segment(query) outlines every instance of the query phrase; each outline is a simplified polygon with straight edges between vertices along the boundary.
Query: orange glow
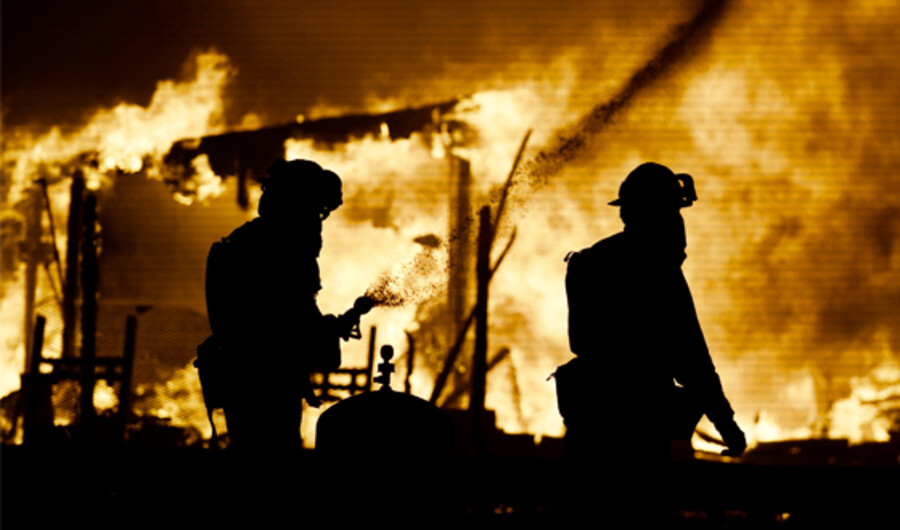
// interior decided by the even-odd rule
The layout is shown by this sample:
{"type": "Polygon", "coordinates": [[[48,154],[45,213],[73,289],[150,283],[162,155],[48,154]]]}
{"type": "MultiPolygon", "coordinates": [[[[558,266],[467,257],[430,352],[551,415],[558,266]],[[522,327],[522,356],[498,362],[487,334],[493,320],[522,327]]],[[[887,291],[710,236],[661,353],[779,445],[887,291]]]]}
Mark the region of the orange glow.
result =
{"type": "Polygon", "coordinates": [[[173,426],[198,429],[204,438],[209,438],[212,432],[207,416],[199,380],[196,370],[191,363],[176,371],[173,377],[166,382],[151,389],[143,385],[138,385],[134,390],[135,397],[139,404],[136,408],[136,412],[140,415],[163,419],[173,426]]]}
{"type": "MultiPolygon", "coordinates": [[[[497,205],[499,193],[524,134],[533,130],[495,246],[502,248],[514,226],[518,237],[490,285],[490,356],[505,346],[511,353],[488,377],[487,403],[505,431],[557,437],[564,432],[549,374],[569,359],[563,257],[621,229],[617,210],[606,206],[630,168],[650,159],[695,176],[700,200],[685,212],[689,257],[684,267],[718,372],[751,444],[790,438],[841,437],[855,442],[887,440],[894,425],[890,412],[899,393],[900,197],[897,112],[900,102],[895,63],[897,5],[889,2],[851,2],[835,13],[824,14],[815,3],[730,2],[704,38],[605,120],[596,114],[659,49],[671,33],[656,20],[631,40],[609,40],[610,51],[601,52],[600,42],[563,49],[550,67],[527,56],[510,60],[517,75],[501,78],[511,67],[480,83],[448,115],[436,117],[435,129],[393,139],[385,123],[379,133],[326,147],[310,139],[290,139],[284,145],[286,158],[309,158],[338,173],[344,181],[344,205],[324,222],[320,308],[337,314],[384,276],[403,288],[407,304],[376,308],[363,319],[363,329],[377,325],[379,344],[392,343],[402,355],[407,334],[428,325],[428,309],[445,299],[451,232],[448,208],[453,187],[449,158],[456,156],[471,161],[473,220],[480,205],[497,205]],[[450,122],[465,123],[467,135],[451,129],[450,122]],[[429,234],[440,243],[431,247],[420,242],[429,234]],[[566,139],[579,142],[565,151],[566,139]]],[[[65,181],[82,153],[92,153],[95,164],[83,165],[92,187],[115,187],[116,174],[141,172],[160,180],[167,175],[159,160],[176,140],[224,132],[224,86],[234,73],[224,55],[209,52],[194,57],[194,77],[182,82],[162,81],[147,107],[127,103],[97,112],[85,126],[70,135],[57,128],[40,137],[4,131],[5,213],[11,211],[37,175],[50,179],[57,228],[63,225],[67,202],[65,181]]],[[[210,434],[193,368],[186,366],[158,388],[136,388],[145,412],[210,434]]],[[[18,387],[23,358],[21,278],[5,279],[0,311],[1,356],[0,396],[18,387]]],[[[225,185],[205,155],[193,160],[193,176],[173,199],[193,208],[224,193],[225,185]]],[[[370,96],[366,112],[380,112],[427,99],[444,100],[452,81],[434,80],[396,97],[370,96]]],[[[413,394],[428,398],[441,359],[420,357],[412,381],[413,394]]],[[[325,100],[295,116],[297,124],[360,110],[325,100]]],[[[345,345],[345,365],[363,365],[367,345],[363,341],[345,345]]],[[[251,112],[238,128],[251,131],[264,121],[251,112]]],[[[50,304],[49,286],[41,283],[40,301],[50,304]]],[[[395,389],[407,369],[399,358],[395,389]]],[[[258,200],[258,188],[250,189],[250,212],[258,200]]],[[[310,419],[305,419],[305,440],[312,440],[310,419]]],[[[639,393],[641,374],[632,374],[639,393]]]]}
{"type": "Polygon", "coordinates": [[[191,66],[194,71],[193,78],[184,82],[160,81],[151,100],[146,107],[125,103],[110,109],[100,109],[82,128],[71,134],[63,133],[58,127],[39,137],[16,133],[4,135],[3,163],[12,165],[9,201],[15,203],[34,177],[48,171],[53,175],[69,176],[62,173],[66,166],[77,165],[76,157],[86,153],[96,153],[96,170],[89,173],[90,187],[99,187],[106,174],[115,170],[133,174],[145,167],[145,159],[158,159],[167,152],[173,142],[182,138],[200,136],[221,131],[222,90],[232,73],[225,56],[214,52],[197,54],[191,66]]]}
{"type": "MultiPolygon", "coordinates": [[[[56,246],[63,253],[66,246],[65,229],[69,198],[68,178],[76,168],[83,170],[89,189],[111,186],[114,172],[133,173],[144,170],[151,177],[159,177],[161,158],[177,139],[221,131],[222,89],[233,73],[224,55],[209,52],[196,55],[189,63],[192,76],[184,81],[160,81],[147,107],[125,103],[109,109],[100,109],[78,130],[67,134],[58,128],[36,137],[21,131],[3,132],[4,189],[3,214],[12,218],[19,216],[13,209],[31,187],[35,178],[46,178],[57,234],[56,246]]],[[[5,395],[20,386],[18,374],[24,369],[24,336],[21,328],[24,311],[24,266],[15,275],[4,276],[0,310],[0,322],[4,329],[0,360],[0,395],[5,395]]],[[[48,318],[44,357],[57,357],[61,354],[58,334],[62,326],[47,276],[40,270],[36,310],[48,318]]],[[[221,179],[212,173],[204,158],[194,162],[197,178],[191,183],[193,195],[176,195],[176,199],[187,204],[198,198],[204,199],[222,192],[221,179]]],[[[49,220],[44,216],[44,233],[49,234],[49,220]]]]}

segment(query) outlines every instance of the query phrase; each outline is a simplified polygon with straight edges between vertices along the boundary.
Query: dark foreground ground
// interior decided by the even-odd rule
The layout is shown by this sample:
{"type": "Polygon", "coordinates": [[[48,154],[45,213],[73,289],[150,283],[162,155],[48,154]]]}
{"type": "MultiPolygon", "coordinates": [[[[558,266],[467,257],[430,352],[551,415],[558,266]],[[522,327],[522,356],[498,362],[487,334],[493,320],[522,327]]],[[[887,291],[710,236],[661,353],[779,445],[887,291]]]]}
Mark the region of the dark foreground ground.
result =
{"type": "MultiPolygon", "coordinates": [[[[312,451],[267,471],[264,454],[257,462],[242,462],[244,475],[226,452],[200,448],[157,449],[122,447],[70,448],[59,452],[6,444],[2,448],[2,528],[254,528],[347,527],[360,523],[380,526],[434,528],[462,527],[523,528],[545,523],[563,528],[572,509],[564,461],[554,458],[456,458],[449,462],[404,463],[377,457],[326,463],[312,451]]],[[[668,528],[701,529],[775,528],[779,529],[900,528],[900,466],[772,465],[696,461],[674,465],[670,476],[668,528]]],[[[609,520],[634,520],[634,527],[643,527],[644,513],[616,513],[617,508],[601,502],[607,485],[600,476],[595,483],[582,486],[592,499],[596,490],[597,505],[577,507],[587,527],[604,527],[609,520]]]]}

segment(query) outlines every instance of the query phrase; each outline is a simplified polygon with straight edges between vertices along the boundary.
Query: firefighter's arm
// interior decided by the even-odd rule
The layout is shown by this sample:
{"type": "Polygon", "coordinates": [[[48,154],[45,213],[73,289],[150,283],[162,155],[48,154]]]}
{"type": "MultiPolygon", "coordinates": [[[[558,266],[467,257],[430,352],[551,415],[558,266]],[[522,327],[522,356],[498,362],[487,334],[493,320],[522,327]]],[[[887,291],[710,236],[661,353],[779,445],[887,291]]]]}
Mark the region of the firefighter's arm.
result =
{"type": "Polygon", "coordinates": [[[728,456],[739,456],[746,448],[746,442],[745,435],[734,419],[734,412],[725,394],[719,377],[716,372],[708,353],[704,351],[707,362],[697,362],[675,378],[687,388],[693,390],[701,401],[704,412],[713,424],[723,439],[728,448],[722,454],[728,456]]]}
{"type": "MultiPolygon", "coordinates": [[[[721,381],[710,359],[707,369],[697,374],[698,382],[694,385],[700,387],[705,413],[721,436],[728,448],[721,453],[726,456],[738,456],[743,453],[746,448],[746,440],[743,432],[734,419],[734,412],[724,392],[721,381]]],[[[710,357],[707,351],[706,358],[710,357]]]]}
{"type": "Polygon", "coordinates": [[[588,349],[591,340],[590,329],[591,324],[588,320],[590,300],[587,300],[584,282],[586,276],[585,269],[584,256],[576,251],[566,256],[567,268],[565,281],[568,304],[568,334],[571,351],[577,355],[584,352],[588,349]]]}
{"type": "Polygon", "coordinates": [[[686,282],[683,282],[685,307],[678,312],[685,318],[679,328],[682,334],[681,342],[684,346],[683,351],[684,357],[676,368],[676,380],[687,388],[695,393],[701,401],[705,414],[714,425],[728,447],[722,454],[726,456],[737,456],[743,453],[746,448],[745,435],[734,419],[734,412],[726,396],[719,376],[710,355],[686,282]]]}

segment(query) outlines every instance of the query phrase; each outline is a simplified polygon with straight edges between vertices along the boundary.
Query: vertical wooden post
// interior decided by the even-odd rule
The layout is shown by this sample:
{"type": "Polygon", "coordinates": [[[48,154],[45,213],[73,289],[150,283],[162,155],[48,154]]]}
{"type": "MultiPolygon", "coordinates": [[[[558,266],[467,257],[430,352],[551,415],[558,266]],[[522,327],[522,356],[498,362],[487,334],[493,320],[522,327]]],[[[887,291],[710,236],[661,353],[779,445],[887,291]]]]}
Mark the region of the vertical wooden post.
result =
{"type": "Polygon", "coordinates": [[[473,448],[476,455],[481,454],[484,448],[484,438],[483,419],[485,406],[487,365],[488,331],[488,290],[491,273],[490,254],[493,235],[490,207],[485,205],[479,212],[479,229],[476,267],[477,289],[475,311],[475,339],[472,372],[472,391],[469,408],[472,414],[473,428],[473,448]]]}
{"type": "Polygon", "coordinates": [[[367,392],[372,390],[374,376],[373,373],[375,365],[374,364],[376,341],[376,326],[371,326],[370,331],[370,335],[368,348],[367,365],[367,392]]]}
{"type": "Polygon", "coordinates": [[[43,197],[38,186],[33,186],[29,193],[26,226],[25,255],[26,259],[25,268],[25,279],[23,333],[25,340],[25,362],[22,371],[27,371],[30,365],[33,348],[33,333],[35,325],[36,295],[37,287],[37,275],[40,258],[40,247],[42,231],[42,215],[43,211],[42,204],[43,197]]]}
{"type": "Polygon", "coordinates": [[[81,385],[82,394],[81,399],[81,416],[82,424],[89,428],[96,414],[93,398],[95,383],[96,333],[97,302],[98,262],[96,239],[97,199],[96,195],[89,193],[86,197],[84,207],[84,224],[82,252],[82,270],[81,281],[83,293],[82,312],[81,385]]]}
{"type": "Polygon", "coordinates": [[[447,336],[453,337],[459,333],[470,306],[471,266],[471,204],[472,175],[469,160],[450,154],[449,158],[451,189],[449,209],[449,232],[450,236],[449,245],[448,313],[449,317],[447,336]]]}
{"type": "MultiPolygon", "coordinates": [[[[27,444],[33,440],[38,422],[39,399],[43,405],[45,401],[49,401],[49,393],[42,392],[39,375],[39,369],[41,361],[46,318],[37,314],[33,331],[33,338],[30,342],[32,346],[28,370],[22,378],[22,388],[25,401],[23,423],[24,432],[23,441],[27,444]]],[[[50,407],[52,412],[52,404],[50,407]]]]}
{"type": "Polygon", "coordinates": [[[121,385],[119,393],[119,413],[124,435],[124,426],[128,419],[128,415],[130,410],[131,387],[133,368],[133,363],[136,349],[137,315],[129,315],[126,321],[125,340],[123,354],[121,385]]]}
{"type": "Polygon", "coordinates": [[[407,394],[412,394],[411,383],[411,378],[414,370],[415,362],[415,344],[413,335],[408,331],[406,331],[407,340],[409,345],[407,357],[406,373],[404,383],[404,392],[407,394]]]}
{"type": "Polygon", "coordinates": [[[63,289],[63,317],[62,356],[71,358],[76,356],[77,306],[79,287],[80,248],[82,239],[83,209],[85,183],[83,174],[80,169],[73,174],[70,196],[70,203],[68,215],[65,279],[63,289]]]}

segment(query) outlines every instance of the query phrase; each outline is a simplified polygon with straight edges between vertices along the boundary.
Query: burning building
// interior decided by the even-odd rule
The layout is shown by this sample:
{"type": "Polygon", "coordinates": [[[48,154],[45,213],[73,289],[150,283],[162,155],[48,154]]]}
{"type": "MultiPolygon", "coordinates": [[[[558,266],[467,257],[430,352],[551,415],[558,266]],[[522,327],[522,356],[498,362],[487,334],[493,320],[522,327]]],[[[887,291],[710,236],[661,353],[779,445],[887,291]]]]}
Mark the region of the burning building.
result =
{"type": "MultiPolygon", "coordinates": [[[[347,206],[326,226],[321,307],[335,313],[375,285],[405,290],[404,304],[377,309],[371,316],[380,341],[400,346],[412,335],[416,354],[408,385],[413,394],[430,397],[476,298],[476,242],[480,207],[506,205],[492,262],[516,234],[490,284],[488,359],[494,361],[484,400],[506,431],[553,437],[563,432],[548,375],[567,358],[563,256],[619,229],[614,210],[603,207],[630,168],[652,159],[696,176],[700,201],[687,215],[689,255],[685,268],[725,388],[753,441],[832,437],[859,442],[896,440],[898,383],[898,243],[900,202],[896,163],[895,5],[860,1],[831,12],[817,5],[691,1],[664,9],[656,1],[621,7],[568,4],[542,25],[539,15],[522,13],[519,30],[498,23],[504,14],[468,4],[473,14],[496,24],[498,42],[460,26],[484,61],[424,66],[413,76],[394,62],[382,73],[373,54],[345,66],[365,73],[365,82],[323,80],[322,91],[357,99],[339,112],[309,103],[292,123],[264,108],[267,88],[248,87],[247,73],[271,72],[244,56],[237,69],[223,52],[193,54],[180,81],[160,81],[146,104],[106,105],[82,122],[35,135],[22,126],[3,128],[3,366],[0,394],[16,391],[28,360],[36,313],[46,316],[45,357],[76,356],[86,337],[66,327],[64,315],[85,310],[64,304],[73,269],[66,261],[73,180],[81,177],[98,202],[97,355],[119,355],[128,314],[137,319],[132,400],[137,412],[209,435],[192,361],[195,347],[208,333],[203,302],[203,266],[209,245],[252,215],[259,195],[253,180],[276,156],[311,158],[343,175],[347,206]],[[397,88],[391,108],[365,101],[366,82],[376,89],[397,88]],[[529,131],[520,163],[504,185],[529,131]]],[[[465,408],[469,393],[471,345],[466,347],[434,401],[465,408]]],[[[55,422],[70,424],[76,415],[61,390],[54,403],[55,422]]],[[[377,41],[403,17],[381,24],[371,46],[395,51],[402,43],[377,41]]],[[[446,12],[424,9],[410,16],[432,29],[446,12]]],[[[93,398],[101,409],[121,401],[102,383],[93,398]]],[[[364,364],[365,343],[347,349],[348,363],[364,364]]],[[[329,15],[319,37],[342,26],[329,15]]],[[[281,102],[291,94],[272,74],[281,102]]]]}

